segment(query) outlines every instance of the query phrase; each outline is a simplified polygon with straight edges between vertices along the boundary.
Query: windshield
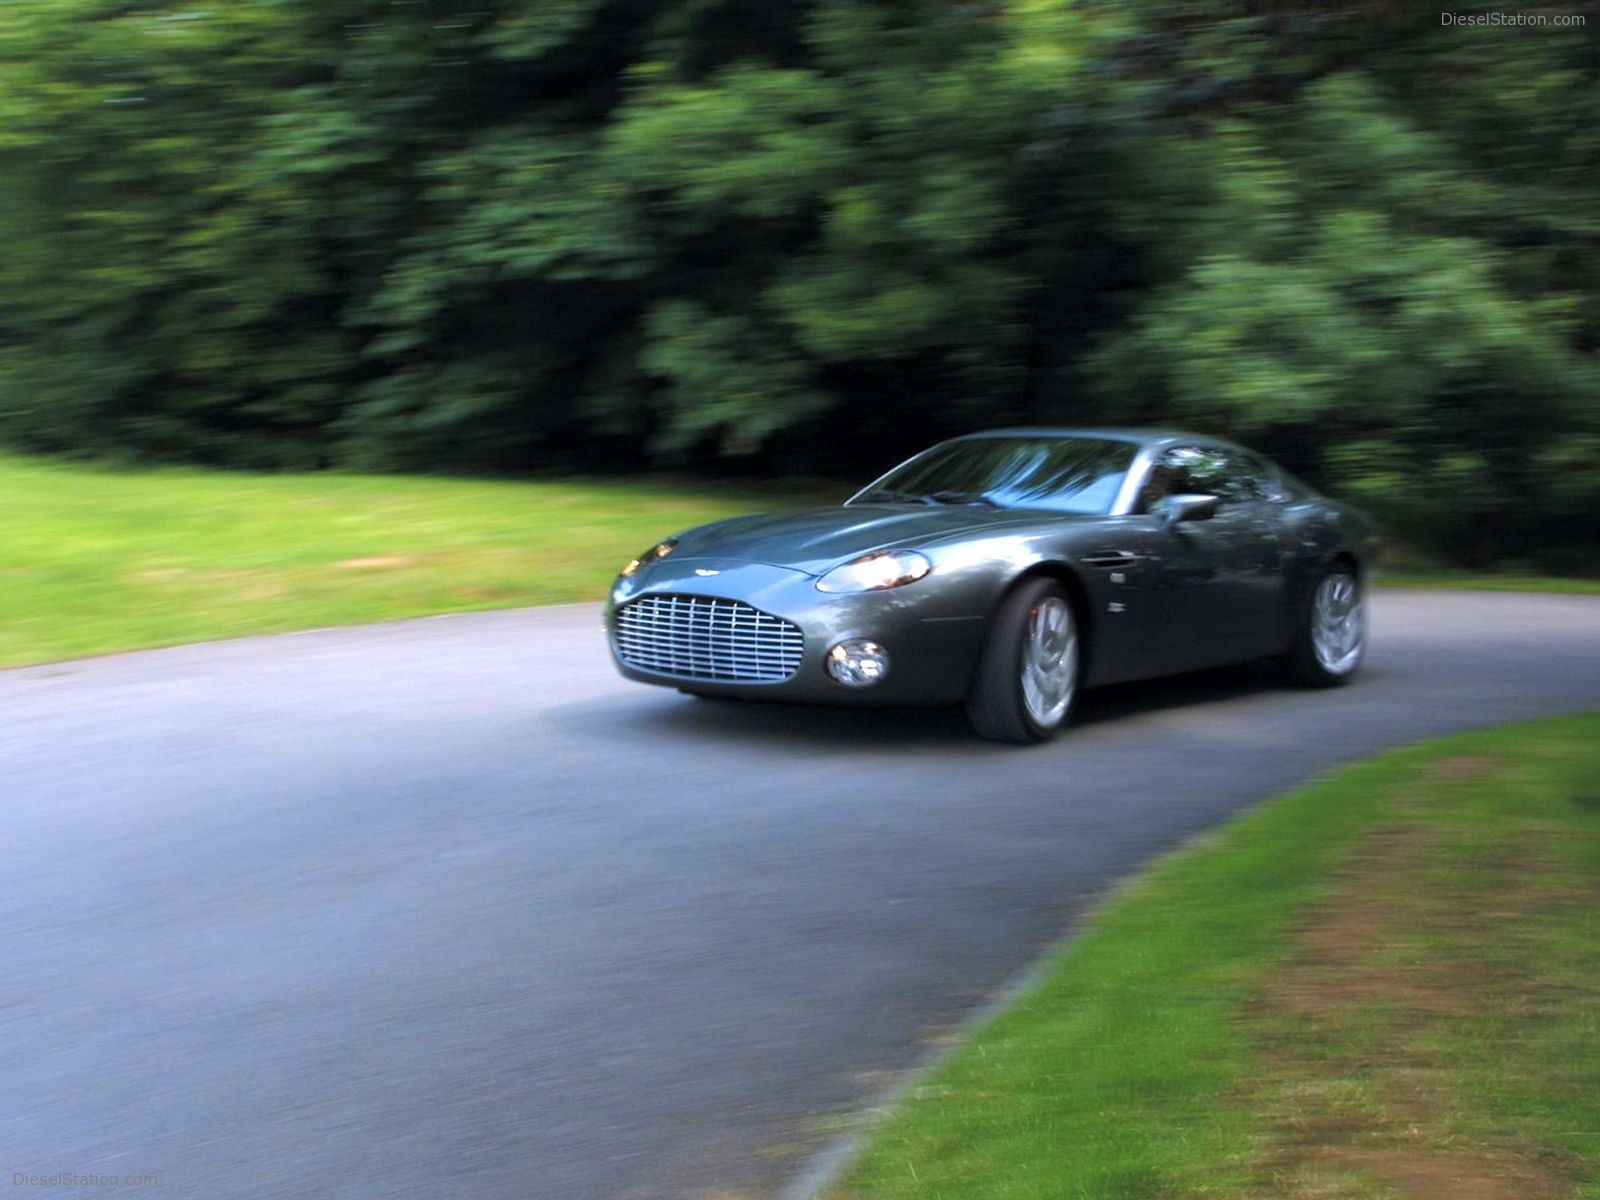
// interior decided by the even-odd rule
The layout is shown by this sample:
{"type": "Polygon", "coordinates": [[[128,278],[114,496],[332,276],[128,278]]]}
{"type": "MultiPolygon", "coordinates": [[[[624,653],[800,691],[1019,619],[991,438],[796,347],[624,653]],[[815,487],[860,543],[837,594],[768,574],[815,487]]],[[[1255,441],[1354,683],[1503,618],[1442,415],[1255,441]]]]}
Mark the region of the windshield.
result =
{"type": "Polygon", "coordinates": [[[890,472],[851,503],[971,504],[1001,508],[1041,509],[1064,513],[1096,515],[1108,514],[1137,449],[1132,443],[1095,438],[1016,437],[962,439],[942,444],[890,472]]]}

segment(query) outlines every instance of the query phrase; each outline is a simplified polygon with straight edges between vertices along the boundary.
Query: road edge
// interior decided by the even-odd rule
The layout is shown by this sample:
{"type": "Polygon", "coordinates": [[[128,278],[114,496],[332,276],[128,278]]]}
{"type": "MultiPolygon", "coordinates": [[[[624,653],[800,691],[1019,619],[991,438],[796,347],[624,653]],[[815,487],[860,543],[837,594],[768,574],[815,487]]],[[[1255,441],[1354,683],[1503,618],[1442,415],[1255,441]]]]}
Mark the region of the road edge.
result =
{"type": "MultiPolygon", "coordinates": [[[[974,1008],[960,1017],[906,1067],[896,1073],[896,1078],[847,1119],[851,1127],[809,1156],[797,1175],[775,1195],[774,1200],[821,1200],[854,1163],[872,1133],[925,1077],[964,1046],[973,1034],[1005,1011],[1051,973],[1059,956],[1090,931],[1101,908],[1162,863],[1206,843],[1213,835],[1215,826],[1208,826],[1143,862],[1093,897],[1081,916],[1061,935],[1051,940],[1034,959],[1007,977],[974,1008]]],[[[1233,818],[1313,784],[1326,776],[1368,759],[1362,758],[1338,764],[1283,791],[1273,793],[1233,811],[1233,818]]]]}

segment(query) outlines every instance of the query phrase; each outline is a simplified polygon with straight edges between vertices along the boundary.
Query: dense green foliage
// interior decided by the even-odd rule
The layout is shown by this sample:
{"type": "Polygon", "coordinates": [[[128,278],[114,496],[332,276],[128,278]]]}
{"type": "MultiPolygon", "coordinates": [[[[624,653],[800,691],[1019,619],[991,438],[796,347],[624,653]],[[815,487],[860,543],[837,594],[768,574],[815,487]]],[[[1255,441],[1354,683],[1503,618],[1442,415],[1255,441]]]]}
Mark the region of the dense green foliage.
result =
{"type": "Polygon", "coordinates": [[[1540,546],[1552,561],[1598,537],[1600,44],[1589,29],[1441,26],[1438,12],[1377,3],[1303,14],[1245,0],[1142,4],[1051,0],[226,0],[209,8],[163,0],[5,0],[0,18],[0,438],[21,449],[260,466],[517,470],[540,465],[710,464],[760,471],[872,471],[939,434],[1003,422],[1171,421],[1231,431],[1369,503],[1409,537],[1485,559],[1540,546]]]}

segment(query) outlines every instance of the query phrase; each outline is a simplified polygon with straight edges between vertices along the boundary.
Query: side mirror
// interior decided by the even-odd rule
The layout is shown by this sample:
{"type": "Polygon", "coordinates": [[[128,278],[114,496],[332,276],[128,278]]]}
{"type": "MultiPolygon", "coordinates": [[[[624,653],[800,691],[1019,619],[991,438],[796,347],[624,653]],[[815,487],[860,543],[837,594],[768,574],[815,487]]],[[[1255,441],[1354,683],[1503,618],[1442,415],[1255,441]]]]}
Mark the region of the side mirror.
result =
{"type": "Polygon", "coordinates": [[[1192,494],[1180,494],[1167,497],[1162,503],[1160,513],[1163,525],[1169,527],[1181,522],[1203,520],[1213,517],[1221,506],[1221,497],[1214,495],[1192,494]]]}

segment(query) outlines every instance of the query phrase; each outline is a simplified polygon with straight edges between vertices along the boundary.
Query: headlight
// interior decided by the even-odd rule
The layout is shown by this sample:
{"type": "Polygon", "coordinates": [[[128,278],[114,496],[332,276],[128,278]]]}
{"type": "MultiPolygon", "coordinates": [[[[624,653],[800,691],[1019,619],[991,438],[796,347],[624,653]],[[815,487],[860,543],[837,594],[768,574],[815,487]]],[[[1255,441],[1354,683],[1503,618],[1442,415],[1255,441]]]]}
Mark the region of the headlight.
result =
{"type": "Polygon", "coordinates": [[[625,578],[632,577],[644,568],[668,556],[676,546],[678,539],[671,538],[661,542],[627,563],[621,570],[620,575],[625,578]]]}
{"type": "Polygon", "coordinates": [[[932,563],[922,554],[909,551],[890,551],[872,554],[835,568],[822,577],[816,585],[819,590],[830,593],[853,593],[894,588],[921,579],[932,570],[932,563]]]}

